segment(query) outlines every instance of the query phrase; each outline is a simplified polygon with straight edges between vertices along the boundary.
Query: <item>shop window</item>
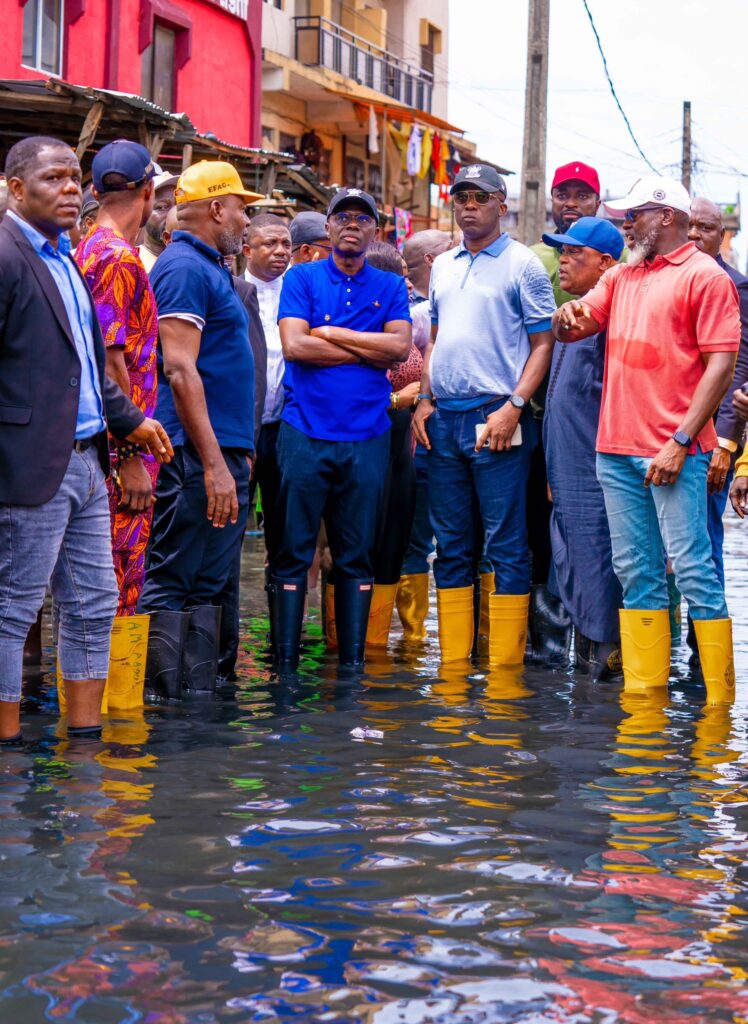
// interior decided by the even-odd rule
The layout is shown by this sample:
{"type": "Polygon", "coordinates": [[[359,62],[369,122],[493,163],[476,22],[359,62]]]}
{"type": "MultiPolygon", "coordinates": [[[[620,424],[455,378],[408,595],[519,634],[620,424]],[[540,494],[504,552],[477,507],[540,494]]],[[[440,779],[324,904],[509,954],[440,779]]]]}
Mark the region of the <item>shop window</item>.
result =
{"type": "Polygon", "coordinates": [[[287,152],[296,155],[297,153],[297,137],[293,135],[280,131],[279,134],[279,150],[282,152],[287,152]]]}
{"type": "Polygon", "coordinates": [[[153,40],[142,53],[142,78],[141,83],[142,95],[167,111],[172,112],[175,108],[175,69],[176,31],[155,21],[153,28],[153,40]]]}
{"type": "Polygon", "coordinates": [[[26,0],[23,13],[22,65],[54,75],[62,75],[64,23],[64,0],[26,0]]]}
{"type": "Polygon", "coordinates": [[[365,181],[365,168],[364,161],[354,157],[346,157],[345,166],[345,179],[346,187],[364,189],[365,181]]]}
{"type": "Polygon", "coordinates": [[[434,72],[434,57],[442,52],[442,30],[425,19],[421,19],[420,30],[421,54],[421,69],[428,74],[433,76],[434,72]]]}

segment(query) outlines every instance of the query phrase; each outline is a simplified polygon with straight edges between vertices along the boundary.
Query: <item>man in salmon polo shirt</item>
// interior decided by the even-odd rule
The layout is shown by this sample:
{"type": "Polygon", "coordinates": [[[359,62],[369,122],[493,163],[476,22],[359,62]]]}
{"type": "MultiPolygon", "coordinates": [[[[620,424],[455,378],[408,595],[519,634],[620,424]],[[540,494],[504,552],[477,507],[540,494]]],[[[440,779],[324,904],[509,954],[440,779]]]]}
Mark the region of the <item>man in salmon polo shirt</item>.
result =
{"type": "Polygon", "coordinates": [[[562,304],[553,317],[554,334],[561,342],[573,342],[607,328],[607,344],[600,423],[597,438],[597,475],[603,490],[611,535],[614,569],[622,585],[621,638],[625,688],[640,689],[667,685],[670,666],[670,635],[664,551],[671,558],[678,587],[687,601],[694,623],[709,701],[734,699],[732,632],[724,595],[712,558],[707,525],[707,471],[717,440],[712,417],[730,383],[740,339],[739,305],[735,285],[716,263],[688,240],[690,197],[679,181],[650,175],[637,180],[626,197],[604,204],[614,216],[624,215],[624,229],[633,238],[628,264],[612,266],[583,298],[562,304]]]}

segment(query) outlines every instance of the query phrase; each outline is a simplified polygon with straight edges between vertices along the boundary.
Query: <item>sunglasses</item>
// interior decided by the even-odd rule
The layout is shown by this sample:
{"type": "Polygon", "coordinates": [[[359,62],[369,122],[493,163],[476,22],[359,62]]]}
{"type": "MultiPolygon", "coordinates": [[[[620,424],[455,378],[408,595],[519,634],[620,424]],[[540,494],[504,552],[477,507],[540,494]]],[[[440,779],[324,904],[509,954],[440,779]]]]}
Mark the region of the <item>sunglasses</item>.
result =
{"type": "Polygon", "coordinates": [[[661,211],[668,208],[658,204],[650,204],[630,209],[625,211],[624,217],[624,221],[630,222],[634,223],[641,213],[656,210],[661,211]]]}
{"type": "Polygon", "coordinates": [[[352,223],[356,223],[362,228],[367,227],[374,223],[374,218],[368,214],[364,213],[355,213],[347,211],[343,211],[332,214],[330,219],[334,221],[336,225],[342,227],[352,223]]]}
{"type": "Polygon", "coordinates": [[[487,205],[493,197],[494,193],[474,190],[464,190],[454,193],[453,200],[455,204],[461,206],[465,205],[472,199],[479,205],[487,205]]]}

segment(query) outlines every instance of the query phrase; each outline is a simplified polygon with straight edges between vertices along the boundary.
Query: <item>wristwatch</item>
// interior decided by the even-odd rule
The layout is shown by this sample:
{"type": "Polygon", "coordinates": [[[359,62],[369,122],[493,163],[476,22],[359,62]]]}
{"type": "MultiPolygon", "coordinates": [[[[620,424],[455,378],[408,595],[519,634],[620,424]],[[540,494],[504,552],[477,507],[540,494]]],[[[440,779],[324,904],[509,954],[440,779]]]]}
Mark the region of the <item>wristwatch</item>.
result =
{"type": "Polygon", "coordinates": [[[433,395],[429,393],[421,393],[417,396],[415,404],[417,404],[424,400],[428,400],[432,402],[434,401],[433,395]]]}
{"type": "Polygon", "coordinates": [[[673,434],[672,439],[678,444],[686,448],[690,448],[692,441],[691,437],[683,431],[678,430],[673,434]]]}
{"type": "Polygon", "coordinates": [[[516,409],[520,410],[524,409],[527,403],[525,399],[521,395],[517,394],[512,394],[509,399],[509,401],[516,409]]]}

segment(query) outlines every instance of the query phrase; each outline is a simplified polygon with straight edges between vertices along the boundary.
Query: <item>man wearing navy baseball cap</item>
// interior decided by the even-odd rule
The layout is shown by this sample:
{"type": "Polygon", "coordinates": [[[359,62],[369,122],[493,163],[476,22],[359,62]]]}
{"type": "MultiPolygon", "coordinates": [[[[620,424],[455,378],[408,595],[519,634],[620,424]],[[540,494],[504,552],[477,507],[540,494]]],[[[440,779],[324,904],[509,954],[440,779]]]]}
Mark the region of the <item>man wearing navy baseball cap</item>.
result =
{"type": "Polygon", "coordinates": [[[292,266],[284,277],[278,319],[286,369],[284,380],[285,401],[278,441],[280,477],[278,512],[280,543],[268,583],[273,655],[277,667],[292,671],[298,662],[307,573],[313,561],[320,524],[324,514],[335,569],[335,608],[339,659],[342,665],[361,666],[373,587],[373,551],[390,447],[388,409],[391,391],[386,370],[406,358],[411,348],[411,321],[405,279],[367,264],[366,253],[376,234],[379,216],[374,198],[358,188],[347,188],[338,191],[328,207],[327,228],[332,251],[329,258],[292,266]]]}
{"type": "MultiPolygon", "coordinates": [[[[613,569],[611,545],[602,489],[597,481],[595,445],[600,411],[605,357],[605,330],[575,344],[555,346],[547,392],[543,432],[548,481],[553,500],[550,527],[553,566],[548,587],[561,599],[574,625],[577,668],[592,675],[594,681],[607,679],[621,671],[619,612],[622,602],[622,590],[613,569]]],[[[584,295],[620,257],[624,245],[620,232],[608,221],[592,216],[574,220],[563,233],[543,234],[543,242],[558,251],[559,287],[573,295],[584,295]]]]}

